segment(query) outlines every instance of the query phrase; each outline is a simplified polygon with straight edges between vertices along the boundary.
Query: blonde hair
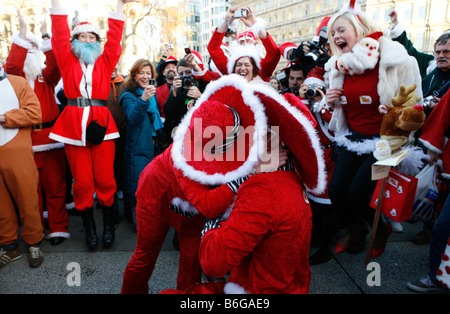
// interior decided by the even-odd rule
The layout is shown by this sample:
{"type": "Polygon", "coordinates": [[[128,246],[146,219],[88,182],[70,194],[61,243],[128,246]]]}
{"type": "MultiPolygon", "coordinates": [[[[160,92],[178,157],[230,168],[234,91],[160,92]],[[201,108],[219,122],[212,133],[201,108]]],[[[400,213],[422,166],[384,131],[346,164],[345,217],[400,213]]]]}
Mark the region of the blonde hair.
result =
{"type": "Polygon", "coordinates": [[[382,30],[380,26],[376,24],[376,22],[367,17],[365,13],[361,11],[356,15],[355,13],[347,11],[340,11],[331,17],[328,24],[327,29],[328,38],[333,55],[342,55],[339,49],[334,43],[331,36],[331,30],[333,25],[337,19],[342,17],[347,19],[352,25],[356,31],[357,37],[357,43],[363,38],[368,35],[382,30]]]}

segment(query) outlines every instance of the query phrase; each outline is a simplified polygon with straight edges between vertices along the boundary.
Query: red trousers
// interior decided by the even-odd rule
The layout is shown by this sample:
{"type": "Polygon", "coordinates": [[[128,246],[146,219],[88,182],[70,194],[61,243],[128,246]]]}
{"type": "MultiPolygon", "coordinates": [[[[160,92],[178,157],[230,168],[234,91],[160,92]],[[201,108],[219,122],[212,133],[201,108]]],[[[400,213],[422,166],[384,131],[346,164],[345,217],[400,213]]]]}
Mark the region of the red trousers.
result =
{"type": "Polygon", "coordinates": [[[180,250],[179,266],[177,280],[177,289],[184,290],[193,285],[201,281],[201,268],[198,255],[201,238],[201,231],[205,222],[205,218],[199,214],[191,218],[185,218],[168,208],[163,210],[168,214],[164,220],[151,214],[151,209],[143,207],[138,201],[136,209],[137,229],[138,229],[136,249],[124,273],[123,284],[121,294],[144,294],[148,293],[148,282],[153,272],[160,250],[168,232],[170,226],[174,227],[178,234],[180,250]]]}
{"type": "Polygon", "coordinates": [[[114,201],[114,195],[116,191],[116,185],[114,175],[114,167],[115,145],[114,140],[106,140],[99,145],[95,145],[88,143],[84,146],[78,146],[65,144],[65,150],[68,162],[74,179],[73,190],[74,203],[77,210],[85,210],[91,208],[94,204],[93,195],[95,191],[100,205],[112,206],[114,201]]]}
{"type": "Polygon", "coordinates": [[[48,215],[49,232],[48,236],[49,238],[57,236],[67,238],[71,237],[68,231],[69,217],[65,205],[65,196],[66,188],[65,175],[66,171],[65,154],[63,147],[49,151],[37,152],[33,155],[39,172],[39,183],[38,187],[39,207],[41,214],[43,214],[44,198],[48,215]]]}

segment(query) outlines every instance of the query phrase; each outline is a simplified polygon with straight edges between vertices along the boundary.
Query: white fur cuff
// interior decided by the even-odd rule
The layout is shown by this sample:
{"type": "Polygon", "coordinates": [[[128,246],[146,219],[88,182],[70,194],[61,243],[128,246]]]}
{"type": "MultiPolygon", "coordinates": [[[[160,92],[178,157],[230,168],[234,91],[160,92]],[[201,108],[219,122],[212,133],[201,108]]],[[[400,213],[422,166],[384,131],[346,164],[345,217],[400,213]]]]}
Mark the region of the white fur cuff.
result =
{"type": "Polygon", "coordinates": [[[256,36],[259,36],[260,31],[262,31],[266,29],[267,22],[266,24],[266,22],[263,18],[259,17],[256,19],[255,25],[254,23],[249,29],[249,31],[253,32],[256,36]]]}

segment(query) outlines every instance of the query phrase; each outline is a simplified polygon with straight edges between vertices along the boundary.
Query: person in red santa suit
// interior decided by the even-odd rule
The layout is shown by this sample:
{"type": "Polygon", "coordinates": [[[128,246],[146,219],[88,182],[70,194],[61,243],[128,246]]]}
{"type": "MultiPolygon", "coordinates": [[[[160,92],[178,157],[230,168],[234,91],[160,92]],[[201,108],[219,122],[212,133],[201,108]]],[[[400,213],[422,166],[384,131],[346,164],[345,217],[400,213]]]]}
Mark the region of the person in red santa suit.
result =
{"type": "MultiPolygon", "coordinates": [[[[41,104],[42,123],[33,127],[31,133],[35,161],[39,172],[39,183],[38,187],[39,201],[39,208],[42,216],[44,195],[48,217],[49,232],[47,238],[53,246],[61,243],[71,235],[68,230],[69,220],[65,205],[65,173],[66,169],[64,148],[64,144],[54,141],[48,137],[51,129],[59,115],[59,109],[54,96],[54,89],[61,77],[52,49],[51,40],[44,40],[41,47],[40,40],[33,34],[27,31],[27,26],[20,12],[18,14],[20,30],[18,34],[14,35],[10,53],[3,67],[6,73],[25,77],[33,88],[41,104]],[[46,54],[46,67],[42,68],[39,48],[46,54]]],[[[41,30],[42,34],[46,34],[46,21],[44,20],[41,30]]],[[[43,225],[45,220],[41,217],[43,225]]]]}
{"type": "Polygon", "coordinates": [[[125,17],[123,13],[125,3],[138,2],[134,0],[117,0],[117,11],[109,14],[107,38],[103,53],[100,44],[100,33],[98,27],[86,22],[77,23],[71,34],[67,21],[67,11],[61,7],[59,0],[52,0],[52,7],[50,11],[52,23],[52,44],[54,53],[61,72],[64,86],[64,92],[68,99],[68,103],[53,127],[49,137],[54,140],[65,143],[65,151],[74,180],[73,188],[74,200],[76,209],[82,212],[83,225],[85,229],[86,242],[90,250],[95,250],[98,244],[93,211],[94,200],[92,195],[96,192],[99,203],[102,207],[104,228],[103,235],[103,242],[106,247],[111,246],[114,241],[113,201],[116,190],[113,167],[115,150],[114,140],[119,134],[113,118],[106,104],[109,95],[111,75],[121,55],[121,43],[125,17]]]}
{"type": "Polygon", "coordinates": [[[279,48],[265,29],[265,21],[261,18],[256,18],[251,9],[247,7],[243,10],[247,13],[247,17],[235,17],[235,12],[243,9],[236,7],[230,7],[225,16],[225,21],[216,28],[209,42],[207,49],[215,65],[220,72],[225,75],[231,73],[228,66],[230,57],[225,54],[221,47],[223,39],[229,27],[236,27],[236,22],[239,18],[249,29],[249,30],[239,35],[236,40],[229,45],[231,55],[233,55],[232,46],[236,45],[249,46],[253,46],[257,48],[258,57],[261,61],[259,76],[264,82],[269,82],[272,75],[280,59],[280,53],[279,48]],[[262,42],[266,54],[264,58],[261,57],[261,48],[257,43],[257,35],[262,42]]]}
{"type": "MultiPolygon", "coordinates": [[[[182,139],[184,133],[177,130],[176,135],[179,139],[176,145],[172,144],[168,149],[154,159],[142,172],[136,194],[137,199],[136,214],[138,235],[136,249],[124,273],[121,293],[148,293],[148,282],[151,276],[160,250],[170,226],[174,227],[178,234],[180,245],[180,257],[177,278],[177,289],[183,290],[199,282],[201,278],[201,270],[198,254],[202,229],[205,223],[205,217],[213,219],[225,212],[234,200],[237,182],[230,183],[249,173],[256,163],[248,158],[235,162],[212,160],[209,166],[197,171],[195,167],[197,158],[187,155],[183,150],[184,145],[188,146],[190,138],[186,137],[186,143],[182,139]],[[213,172],[217,164],[229,164],[229,173],[213,172]],[[186,171],[191,174],[190,178],[184,175],[186,171]],[[211,189],[215,185],[219,185],[216,189],[211,189]]],[[[258,114],[264,110],[256,98],[250,94],[243,78],[225,77],[219,81],[212,82],[198,101],[202,108],[207,108],[212,117],[200,121],[199,132],[203,131],[203,127],[215,127],[208,123],[222,113],[224,105],[211,99],[227,99],[226,103],[242,118],[242,125],[238,123],[237,127],[245,127],[249,124],[263,125],[265,116],[258,114]],[[244,94],[250,95],[244,103],[243,97],[244,94]]],[[[230,115],[220,124],[216,127],[236,127],[236,121],[231,109],[225,107],[225,112],[230,115]]],[[[256,157],[257,145],[260,141],[257,132],[252,132],[254,143],[243,153],[256,157]]],[[[190,127],[192,108],[183,120],[180,131],[190,127]]],[[[210,141],[209,138],[199,138],[199,142],[210,141]]],[[[189,134],[194,135],[195,130],[191,128],[189,134]]]]}
{"type": "MultiPolygon", "coordinates": [[[[310,115],[303,114],[303,104],[295,97],[286,98],[261,84],[249,84],[244,81],[239,83],[243,85],[247,84],[263,106],[267,119],[263,134],[262,152],[258,155],[257,166],[260,172],[252,175],[239,186],[231,212],[209,221],[205,225],[199,253],[202,269],[207,276],[221,277],[230,272],[226,285],[220,282],[195,285],[183,291],[165,290],[163,293],[299,293],[308,293],[310,284],[310,270],[308,262],[309,245],[311,233],[311,217],[310,206],[304,190],[320,194],[325,189],[326,183],[325,165],[319,139],[315,131],[315,124],[310,115]],[[280,168],[277,162],[282,143],[291,154],[292,159],[280,168]],[[269,140],[265,141],[267,133],[269,140]]],[[[186,176],[195,179],[195,170],[208,169],[209,173],[228,171],[230,166],[226,163],[217,163],[212,166],[208,160],[210,156],[205,157],[190,165],[194,170],[180,162],[181,169],[186,176]]],[[[208,118],[221,120],[207,112],[212,108],[200,106],[194,109],[191,118],[208,116],[208,118]]],[[[185,138],[190,136],[186,130],[181,130],[174,142],[174,147],[180,142],[186,142],[185,138]]],[[[227,117],[227,107],[220,109],[220,103],[214,107],[214,112],[223,112],[220,117],[227,117]]],[[[195,144],[190,147],[185,144],[182,151],[173,157],[179,157],[185,151],[195,151],[195,144]]],[[[204,149],[208,149],[208,142],[203,142],[204,149]]],[[[195,125],[195,119],[192,119],[190,129],[195,125]]],[[[242,115],[241,120],[249,118],[242,115]]]]}

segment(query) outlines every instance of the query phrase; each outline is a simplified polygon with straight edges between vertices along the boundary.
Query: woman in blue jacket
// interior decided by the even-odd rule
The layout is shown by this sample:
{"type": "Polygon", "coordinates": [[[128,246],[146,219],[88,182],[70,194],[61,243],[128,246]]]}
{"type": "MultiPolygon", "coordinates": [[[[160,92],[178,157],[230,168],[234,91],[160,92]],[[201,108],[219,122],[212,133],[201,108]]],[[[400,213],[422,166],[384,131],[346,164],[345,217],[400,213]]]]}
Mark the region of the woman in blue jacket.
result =
{"type": "Polygon", "coordinates": [[[139,59],[132,66],[129,74],[124,82],[125,90],[120,97],[120,104],[123,108],[127,125],[125,152],[125,158],[124,191],[131,199],[133,210],[133,219],[135,223],[135,213],[136,199],[135,194],[141,172],[154,157],[161,152],[160,139],[158,136],[161,132],[163,128],[163,123],[160,116],[158,105],[156,99],[156,88],[154,84],[156,76],[156,72],[154,67],[149,60],[139,59]]]}

